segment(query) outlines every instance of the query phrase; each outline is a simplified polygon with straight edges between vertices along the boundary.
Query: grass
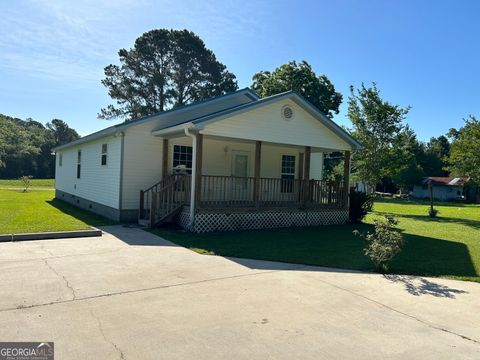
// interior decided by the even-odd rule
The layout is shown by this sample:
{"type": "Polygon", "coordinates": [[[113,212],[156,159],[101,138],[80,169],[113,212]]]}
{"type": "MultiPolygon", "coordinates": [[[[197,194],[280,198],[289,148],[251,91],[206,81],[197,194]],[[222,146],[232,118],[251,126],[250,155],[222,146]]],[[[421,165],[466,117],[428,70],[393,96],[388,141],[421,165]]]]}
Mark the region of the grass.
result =
{"type": "MultiPolygon", "coordinates": [[[[30,182],[30,187],[33,188],[49,188],[53,189],[54,187],[54,179],[31,179],[30,182]]],[[[23,189],[23,182],[20,180],[14,179],[10,179],[6,180],[2,179],[1,181],[0,179],[0,189],[3,188],[19,188],[23,189]]]]}
{"type": "Polygon", "coordinates": [[[372,270],[372,263],[363,253],[365,241],[353,235],[353,230],[368,231],[373,229],[373,220],[385,214],[394,214],[399,220],[399,227],[403,233],[406,244],[402,253],[395,258],[390,267],[391,273],[437,276],[480,282],[480,205],[443,203],[435,206],[439,211],[439,217],[434,219],[427,217],[428,206],[427,202],[396,199],[376,201],[373,213],[368,216],[364,224],[354,225],[340,225],[306,228],[238,232],[196,235],[169,229],[157,229],[153,232],[171,241],[200,253],[206,254],[297,263],[360,270],[372,270]]]}
{"type": "Polygon", "coordinates": [[[54,198],[54,191],[44,190],[30,190],[25,193],[20,190],[14,190],[0,189],[0,233],[5,234],[35,232],[60,231],[68,231],[89,229],[92,226],[96,226],[109,225],[115,223],[110,220],[72,206],[60,200],[54,198]]]}

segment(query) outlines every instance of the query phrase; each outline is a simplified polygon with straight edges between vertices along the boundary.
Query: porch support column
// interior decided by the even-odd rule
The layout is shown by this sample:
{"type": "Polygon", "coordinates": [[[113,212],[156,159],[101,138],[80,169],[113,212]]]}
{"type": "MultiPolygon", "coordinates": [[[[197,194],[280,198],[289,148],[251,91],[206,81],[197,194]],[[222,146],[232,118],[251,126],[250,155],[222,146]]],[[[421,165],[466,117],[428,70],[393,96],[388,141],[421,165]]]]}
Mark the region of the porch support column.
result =
{"type": "Polygon", "coordinates": [[[201,193],[202,185],[201,187],[202,173],[202,169],[203,147],[203,134],[197,134],[196,137],[195,152],[194,157],[195,155],[195,175],[194,173],[195,179],[195,198],[193,206],[197,209],[200,208],[201,198],[201,193]]]}
{"type": "Polygon", "coordinates": [[[310,146],[306,146],[305,149],[305,153],[304,157],[305,159],[304,170],[304,174],[303,178],[306,180],[309,180],[310,178],[310,166],[311,152],[311,148],[310,146]]]}
{"type": "Polygon", "coordinates": [[[260,141],[256,141],[255,146],[255,153],[254,174],[254,190],[253,197],[254,203],[257,208],[259,207],[260,189],[260,181],[261,159],[261,148],[262,142],[260,141]]]}
{"type": "Polygon", "coordinates": [[[311,195],[310,186],[310,167],[311,153],[311,149],[310,145],[305,147],[304,156],[304,172],[303,176],[304,192],[304,205],[305,207],[308,203],[310,199],[310,193],[311,195]]]}
{"type": "Polygon", "coordinates": [[[350,158],[351,154],[350,151],[345,151],[344,156],[344,173],[343,177],[344,183],[344,200],[345,208],[348,209],[349,207],[349,189],[350,169],[350,158]]]}
{"type": "Polygon", "coordinates": [[[168,147],[169,143],[168,139],[163,139],[162,162],[162,177],[164,180],[167,176],[168,168],[168,147]]]}
{"type": "Polygon", "coordinates": [[[299,156],[299,161],[298,174],[298,178],[299,180],[303,180],[304,176],[304,153],[300,153],[299,156]]]}

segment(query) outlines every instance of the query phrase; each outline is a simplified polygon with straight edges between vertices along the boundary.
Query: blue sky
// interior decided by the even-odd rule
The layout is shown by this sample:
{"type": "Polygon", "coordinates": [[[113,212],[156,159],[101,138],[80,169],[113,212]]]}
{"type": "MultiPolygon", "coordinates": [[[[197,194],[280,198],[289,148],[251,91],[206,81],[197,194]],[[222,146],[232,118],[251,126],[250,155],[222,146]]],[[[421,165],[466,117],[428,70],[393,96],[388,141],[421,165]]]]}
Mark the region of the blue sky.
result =
{"type": "Polygon", "coordinates": [[[469,114],[480,116],[480,31],[478,27],[480,1],[415,0],[315,1],[197,1],[150,1],[146,0],[90,1],[21,0],[0,2],[1,23],[0,28],[0,113],[23,118],[30,117],[43,122],[56,118],[63,119],[84,135],[115,123],[95,118],[99,110],[111,102],[101,82],[105,65],[118,62],[117,49],[131,47],[138,36],[154,28],[186,28],[196,33],[237,78],[240,87],[249,87],[253,73],[262,70],[270,70],[290,60],[308,60],[318,74],[325,73],[344,96],[341,113],[334,118],[338,123],[349,126],[346,116],[346,102],[350,86],[375,81],[385,99],[402,106],[413,106],[407,119],[422,141],[443,134],[451,128],[460,126],[469,114]]]}

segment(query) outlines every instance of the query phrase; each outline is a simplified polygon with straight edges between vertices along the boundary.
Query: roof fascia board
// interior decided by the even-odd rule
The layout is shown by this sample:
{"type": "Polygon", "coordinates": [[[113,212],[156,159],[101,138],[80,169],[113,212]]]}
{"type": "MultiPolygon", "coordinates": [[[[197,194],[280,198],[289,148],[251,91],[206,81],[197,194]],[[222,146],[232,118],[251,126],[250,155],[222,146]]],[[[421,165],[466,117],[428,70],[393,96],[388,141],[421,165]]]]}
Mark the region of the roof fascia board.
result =
{"type": "Polygon", "coordinates": [[[63,150],[67,148],[77,146],[87,142],[93,141],[98,139],[112,135],[113,135],[118,132],[118,130],[115,125],[91,134],[76,140],[56,147],[52,149],[52,151],[56,151],[63,150]]]}

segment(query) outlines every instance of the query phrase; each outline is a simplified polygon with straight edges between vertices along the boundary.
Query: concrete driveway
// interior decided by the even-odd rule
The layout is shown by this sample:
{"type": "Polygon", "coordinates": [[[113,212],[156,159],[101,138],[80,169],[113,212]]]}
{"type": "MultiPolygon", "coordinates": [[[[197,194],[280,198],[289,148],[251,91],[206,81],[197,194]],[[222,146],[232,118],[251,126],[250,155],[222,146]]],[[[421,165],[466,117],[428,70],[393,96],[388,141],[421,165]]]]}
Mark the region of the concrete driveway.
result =
{"type": "Polygon", "coordinates": [[[277,263],[199,255],[141,230],[116,226],[103,229],[107,232],[104,237],[37,241],[0,244],[0,341],[54,341],[57,359],[301,359],[420,359],[480,359],[480,284],[439,279],[381,275],[277,263]]]}

